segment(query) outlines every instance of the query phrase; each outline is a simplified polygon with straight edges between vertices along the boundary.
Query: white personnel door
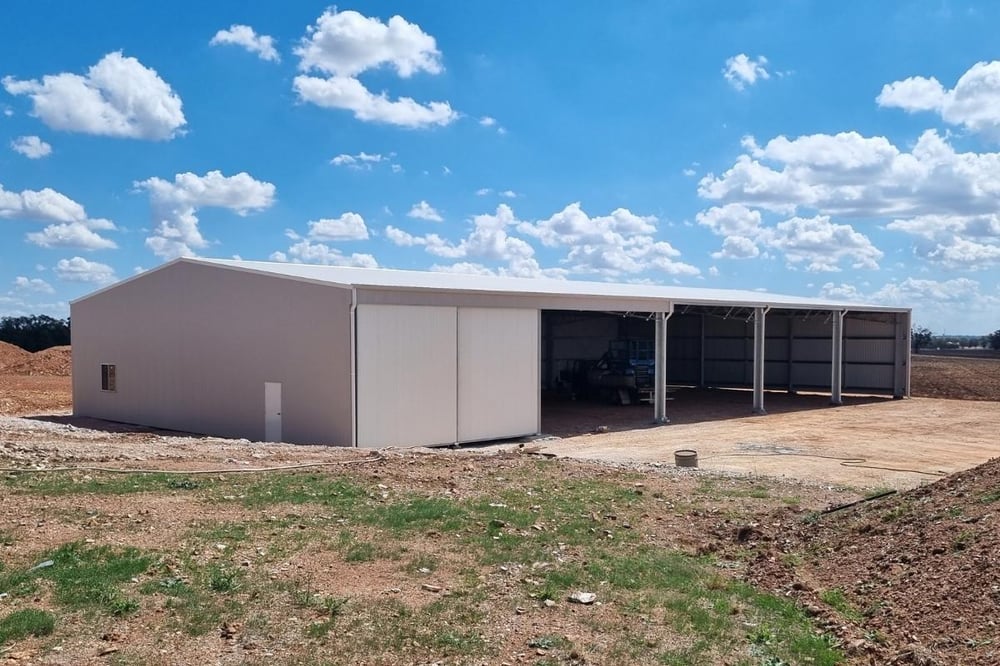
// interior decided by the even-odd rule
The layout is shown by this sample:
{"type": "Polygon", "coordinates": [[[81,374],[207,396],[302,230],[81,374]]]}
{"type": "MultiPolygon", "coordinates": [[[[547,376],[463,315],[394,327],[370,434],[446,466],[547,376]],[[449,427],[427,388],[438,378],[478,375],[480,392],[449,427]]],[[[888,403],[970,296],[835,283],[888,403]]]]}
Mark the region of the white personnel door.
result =
{"type": "Polygon", "coordinates": [[[265,382],[264,387],[264,409],[265,413],[264,422],[264,441],[269,442],[280,442],[282,437],[282,399],[281,394],[282,384],[278,382],[265,382]]]}

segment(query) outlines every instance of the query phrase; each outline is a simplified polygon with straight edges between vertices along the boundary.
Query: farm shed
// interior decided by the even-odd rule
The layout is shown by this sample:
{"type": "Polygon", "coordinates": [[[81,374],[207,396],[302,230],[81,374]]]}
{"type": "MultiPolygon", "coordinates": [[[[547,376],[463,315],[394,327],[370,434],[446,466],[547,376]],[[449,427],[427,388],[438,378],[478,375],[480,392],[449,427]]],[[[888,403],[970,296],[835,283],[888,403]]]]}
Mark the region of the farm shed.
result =
{"type": "Polygon", "coordinates": [[[530,435],[540,431],[543,396],[589,394],[594,398],[648,403],[652,421],[666,422],[667,385],[748,389],[748,409],[764,414],[765,390],[829,392],[836,405],[844,392],[906,396],[909,391],[910,310],[743,291],[533,279],[247,261],[183,258],[97,291],[72,303],[74,414],[114,421],[252,440],[361,446],[437,445],[530,435]]]}

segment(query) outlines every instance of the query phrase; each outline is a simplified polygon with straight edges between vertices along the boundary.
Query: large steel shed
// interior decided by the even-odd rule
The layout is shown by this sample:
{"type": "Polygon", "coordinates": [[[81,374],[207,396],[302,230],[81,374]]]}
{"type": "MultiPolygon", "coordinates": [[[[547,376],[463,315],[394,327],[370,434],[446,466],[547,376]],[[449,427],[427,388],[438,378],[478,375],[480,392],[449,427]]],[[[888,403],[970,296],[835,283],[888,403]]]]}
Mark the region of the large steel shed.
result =
{"type": "Polygon", "coordinates": [[[651,419],[666,422],[666,384],[752,388],[752,411],[764,414],[765,389],[828,391],[836,405],[845,391],[906,397],[909,392],[910,310],[745,291],[503,277],[183,257],[72,302],[74,414],[183,431],[256,440],[362,446],[437,445],[516,437],[540,432],[542,391],[558,385],[568,359],[603,345],[624,324],[655,339],[655,386],[651,419]]]}

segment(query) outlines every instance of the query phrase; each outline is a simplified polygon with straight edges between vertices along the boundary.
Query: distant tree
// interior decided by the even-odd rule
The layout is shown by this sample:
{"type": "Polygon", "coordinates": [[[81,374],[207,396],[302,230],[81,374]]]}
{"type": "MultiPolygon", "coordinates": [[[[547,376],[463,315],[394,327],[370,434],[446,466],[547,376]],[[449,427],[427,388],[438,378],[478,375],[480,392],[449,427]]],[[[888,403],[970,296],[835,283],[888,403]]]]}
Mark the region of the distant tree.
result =
{"type": "Polygon", "coordinates": [[[55,346],[70,344],[70,319],[57,319],[44,315],[33,315],[18,317],[7,317],[0,319],[0,341],[16,345],[30,352],[35,352],[55,346]]]}
{"type": "Polygon", "coordinates": [[[930,345],[933,335],[929,329],[925,327],[918,327],[911,330],[911,340],[913,351],[919,353],[920,349],[924,348],[930,345]]]}
{"type": "Polygon", "coordinates": [[[989,348],[996,350],[1000,350],[1000,328],[986,337],[989,348]]]}

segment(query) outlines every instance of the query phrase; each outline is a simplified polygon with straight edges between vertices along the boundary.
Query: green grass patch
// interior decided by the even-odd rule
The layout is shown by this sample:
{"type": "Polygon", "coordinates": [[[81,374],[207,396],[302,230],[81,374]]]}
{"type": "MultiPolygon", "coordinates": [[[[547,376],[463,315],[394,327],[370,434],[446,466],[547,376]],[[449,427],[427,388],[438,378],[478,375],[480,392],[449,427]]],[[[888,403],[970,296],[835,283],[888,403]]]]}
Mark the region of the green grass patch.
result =
{"type": "MultiPolygon", "coordinates": [[[[563,600],[574,590],[595,591],[600,599],[617,605],[629,613],[648,615],[658,608],[668,624],[680,635],[689,637],[691,644],[658,652],[657,660],[666,664],[695,664],[712,663],[742,636],[752,643],[756,639],[755,652],[767,663],[806,663],[830,666],[841,662],[843,657],[825,638],[815,636],[809,618],[792,602],[760,593],[719,573],[708,559],[642,545],[614,548],[606,545],[589,550],[587,564],[561,565],[545,571],[542,585],[534,593],[536,597],[563,600]],[[760,635],[755,638],[744,636],[741,628],[743,621],[759,627],[760,635]]],[[[624,659],[646,640],[627,629],[618,639],[617,652],[624,659]]]]}
{"type": "Polygon", "coordinates": [[[32,568],[0,573],[0,591],[16,596],[25,596],[37,590],[37,581],[42,578],[53,583],[53,597],[56,602],[71,609],[95,610],[117,616],[129,614],[138,608],[138,602],[126,595],[121,589],[124,584],[147,570],[153,562],[153,557],[134,548],[115,549],[105,546],[89,546],[76,541],[40,556],[38,565],[32,568]]]}
{"type": "MultiPolygon", "coordinates": [[[[165,631],[207,636],[225,622],[242,624],[244,634],[255,640],[288,629],[287,618],[295,616],[303,650],[289,659],[421,663],[427,661],[494,663],[500,656],[485,620],[495,612],[498,584],[503,584],[504,603],[571,620],[575,630],[611,637],[598,645],[581,638],[577,647],[558,634],[528,634],[521,649],[552,651],[542,657],[561,664],[573,647],[594,652],[597,663],[732,664],[751,666],[803,663],[824,666],[840,663],[842,657],[793,602],[761,593],[726,576],[711,559],[649,546],[650,523],[664,506],[616,472],[568,479],[548,461],[519,462],[508,477],[485,475],[471,497],[453,499],[440,492],[408,493],[403,486],[386,497],[372,480],[321,471],[202,477],[143,474],[10,477],[5,483],[14,492],[125,494],[139,492],[187,493],[207,509],[185,532],[176,549],[159,559],[137,549],[114,549],[73,543],[39,556],[22,568],[0,568],[0,591],[22,599],[39,593],[64,606],[123,616],[140,607],[139,597],[131,598],[130,579],[143,576],[135,592],[150,597],[141,606],[156,611],[165,631]],[[329,594],[337,589],[318,589],[293,566],[272,578],[273,563],[291,561],[289,554],[303,549],[343,558],[361,578],[368,574],[364,564],[391,558],[398,576],[419,587],[420,573],[443,570],[447,594],[426,594],[413,606],[408,595],[372,594],[355,600],[329,594]],[[210,510],[216,501],[259,511],[253,523],[216,521],[210,510]],[[567,596],[576,590],[595,592],[604,607],[568,605],[567,596]],[[261,549],[245,568],[229,561],[236,551],[255,546],[261,549]],[[541,605],[544,598],[559,602],[551,609],[541,605]],[[28,568],[50,558],[52,566],[28,568]],[[215,559],[204,560],[206,548],[215,559]]],[[[768,499],[768,488],[758,483],[721,481],[703,484],[702,495],[768,499]]],[[[825,599],[836,608],[843,596],[825,599]]],[[[771,503],[794,503],[777,495],[771,503]]]]}
{"type": "Polygon", "coordinates": [[[417,529],[433,528],[439,531],[448,532],[460,529],[464,526],[468,513],[454,501],[441,498],[414,497],[403,502],[374,507],[368,515],[362,519],[367,522],[395,532],[417,529]]]}
{"type": "Polygon", "coordinates": [[[329,632],[338,622],[341,616],[346,612],[349,601],[347,597],[338,597],[326,596],[314,600],[312,607],[320,609],[323,615],[323,619],[307,626],[304,633],[311,638],[321,638],[326,636],[329,632]]]}
{"type": "Polygon", "coordinates": [[[838,587],[820,591],[819,596],[820,600],[836,610],[845,618],[855,622],[861,622],[863,619],[862,614],[850,604],[843,592],[838,587]]]}
{"type": "Polygon", "coordinates": [[[354,512],[359,506],[367,504],[369,500],[369,494],[364,488],[348,479],[316,473],[290,473],[276,473],[239,479],[232,488],[227,489],[225,496],[237,499],[249,508],[259,508],[284,503],[299,505],[306,504],[317,504],[347,512],[354,512]]]}
{"type": "Polygon", "coordinates": [[[210,591],[225,594],[230,594],[239,590],[243,585],[244,573],[240,570],[230,566],[216,564],[212,564],[207,567],[204,575],[206,584],[210,591]]]}
{"type": "Polygon", "coordinates": [[[345,549],[344,556],[344,560],[349,563],[355,563],[370,562],[376,560],[379,554],[379,550],[376,544],[370,542],[354,541],[345,549]]]}
{"type": "Polygon", "coordinates": [[[568,649],[572,646],[570,642],[566,637],[553,634],[547,634],[528,640],[527,646],[533,648],[546,650],[561,649],[568,649]]]}
{"type": "Polygon", "coordinates": [[[94,472],[90,473],[72,471],[38,473],[30,472],[10,474],[0,479],[0,483],[17,493],[56,496],[83,494],[106,495],[123,495],[140,493],[189,491],[213,485],[214,481],[203,479],[197,481],[190,477],[163,473],[144,473],[118,474],[94,472]]]}
{"type": "Polygon", "coordinates": [[[992,503],[1000,501],[1000,489],[992,491],[982,494],[978,500],[982,503],[992,503]]]}
{"type": "Polygon", "coordinates": [[[29,608],[15,611],[4,617],[0,622],[0,646],[15,641],[32,636],[40,637],[49,635],[54,631],[56,619],[52,614],[42,610],[29,608]]]}
{"type": "Polygon", "coordinates": [[[427,571],[433,572],[439,567],[439,561],[437,557],[433,555],[425,553],[419,553],[408,561],[405,566],[404,570],[414,574],[419,573],[423,573],[427,571]]]}
{"type": "Polygon", "coordinates": [[[219,522],[203,527],[199,527],[194,530],[194,535],[208,542],[218,543],[223,542],[236,543],[246,541],[250,535],[249,530],[245,523],[225,522],[219,522]]]}
{"type": "Polygon", "coordinates": [[[908,508],[903,505],[898,505],[882,513],[881,518],[882,522],[894,522],[906,515],[908,508]]]}
{"type": "Polygon", "coordinates": [[[162,565],[157,576],[141,585],[139,591],[145,595],[158,595],[163,597],[163,607],[168,613],[166,625],[173,629],[192,636],[200,636],[217,629],[224,619],[241,617],[244,611],[238,595],[246,591],[248,587],[247,576],[243,570],[217,563],[201,567],[189,558],[185,558],[178,571],[162,565]]]}

